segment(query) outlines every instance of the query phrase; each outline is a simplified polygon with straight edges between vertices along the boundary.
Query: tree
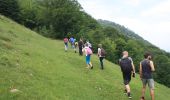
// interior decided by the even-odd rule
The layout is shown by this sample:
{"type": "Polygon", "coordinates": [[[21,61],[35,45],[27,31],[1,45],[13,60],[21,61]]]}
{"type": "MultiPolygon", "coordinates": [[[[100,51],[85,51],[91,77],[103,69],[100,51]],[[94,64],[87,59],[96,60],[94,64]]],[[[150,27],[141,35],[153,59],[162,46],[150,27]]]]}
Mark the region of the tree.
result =
{"type": "Polygon", "coordinates": [[[106,53],[107,53],[106,58],[107,59],[110,61],[114,62],[118,62],[117,61],[116,57],[115,59],[116,55],[115,57],[116,53],[115,55],[116,47],[116,43],[115,45],[114,41],[110,40],[110,38],[105,38],[102,42],[103,48],[105,49],[106,53]]]}
{"type": "Polygon", "coordinates": [[[126,42],[125,40],[121,38],[117,38],[115,41],[116,45],[116,49],[115,54],[116,52],[115,56],[117,57],[115,57],[117,60],[121,58],[123,50],[124,51],[125,50],[126,42]]]}
{"type": "Polygon", "coordinates": [[[103,29],[103,31],[106,37],[108,37],[112,40],[114,41],[118,38],[122,36],[120,34],[115,28],[109,27],[107,27],[103,29]]]}
{"type": "Polygon", "coordinates": [[[157,55],[156,57],[155,55],[154,61],[156,69],[156,73],[154,75],[157,82],[164,84],[170,87],[170,70],[169,65],[170,67],[170,61],[168,57],[164,55],[157,55]]]}
{"type": "Polygon", "coordinates": [[[0,0],[0,13],[10,18],[11,18],[16,21],[19,21],[19,16],[20,10],[17,0],[0,0]]]}
{"type": "Polygon", "coordinates": [[[54,31],[55,37],[53,38],[63,38],[66,34],[70,32],[75,34],[79,32],[80,30],[81,18],[82,12],[80,11],[81,7],[79,3],[75,0],[39,0],[40,7],[43,8],[43,7],[45,8],[44,13],[44,19],[42,20],[45,26],[48,28],[52,26],[55,32],[54,31]]]}
{"type": "Polygon", "coordinates": [[[140,44],[136,41],[131,39],[129,40],[128,40],[126,45],[125,48],[129,53],[129,57],[130,56],[134,59],[134,63],[136,67],[135,66],[137,73],[139,70],[139,63],[143,58],[144,52],[143,48],[141,48],[140,44]]]}

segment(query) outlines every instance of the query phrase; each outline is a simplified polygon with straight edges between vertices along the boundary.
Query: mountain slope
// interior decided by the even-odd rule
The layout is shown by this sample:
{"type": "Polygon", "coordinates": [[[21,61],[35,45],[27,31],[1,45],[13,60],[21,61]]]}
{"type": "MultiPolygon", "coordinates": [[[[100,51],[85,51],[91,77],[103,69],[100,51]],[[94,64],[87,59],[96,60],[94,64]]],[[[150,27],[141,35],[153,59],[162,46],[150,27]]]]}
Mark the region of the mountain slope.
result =
{"type": "MultiPolygon", "coordinates": [[[[43,37],[32,31],[24,27],[19,25],[12,21],[0,15],[0,74],[0,100],[114,100],[126,100],[127,98],[123,93],[121,72],[118,66],[107,61],[105,61],[105,70],[101,71],[98,67],[99,65],[97,57],[95,55],[91,58],[94,65],[94,70],[89,70],[85,68],[84,57],[80,57],[71,50],[68,52],[64,52],[63,47],[63,42],[58,40],[53,40],[43,37]],[[20,92],[12,93],[9,91],[13,89],[18,89],[20,92]]],[[[156,96],[157,100],[167,100],[169,97],[170,89],[166,87],[156,83],[156,96]]],[[[141,83],[138,75],[137,78],[133,79],[131,83],[132,89],[132,93],[134,100],[138,100],[140,96],[141,83]]],[[[149,99],[149,95],[147,91],[146,99],[149,99]]]]}

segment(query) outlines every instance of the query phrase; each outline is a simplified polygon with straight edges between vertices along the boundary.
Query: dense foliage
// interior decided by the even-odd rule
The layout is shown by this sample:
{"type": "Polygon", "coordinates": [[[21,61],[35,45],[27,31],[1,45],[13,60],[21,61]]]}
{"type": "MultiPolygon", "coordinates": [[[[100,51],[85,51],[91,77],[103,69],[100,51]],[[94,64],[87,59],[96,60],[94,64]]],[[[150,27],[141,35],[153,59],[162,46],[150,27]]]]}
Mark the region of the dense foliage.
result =
{"type": "MultiPolygon", "coordinates": [[[[109,22],[98,23],[97,21],[85,12],[79,3],[75,0],[18,0],[19,8],[19,15],[18,12],[18,7],[13,7],[17,9],[9,10],[6,15],[6,10],[1,11],[1,13],[15,20],[15,18],[21,20],[16,20],[20,23],[33,30],[34,30],[47,37],[50,37],[56,39],[62,39],[66,36],[75,36],[78,40],[81,36],[85,40],[89,40],[93,44],[93,48],[96,53],[98,43],[102,43],[104,48],[106,49],[107,55],[107,59],[117,64],[119,58],[121,57],[121,53],[125,50],[129,51],[130,55],[133,59],[136,66],[137,72],[139,68],[139,63],[143,58],[144,52],[148,51],[152,52],[154,56],[154,60],[156,67],[156,71],[154,74],[156,81],[170,87],[170,62],[169,64],[170,58],[170,54],[158,48],[144,40],[133,32],[117,24],[109,22]],[[17,13],[18,17],[11,13],[17,13]]],[[[10,9],[11,2],[7,2],[13,0],[0,0],[0,9],[10,9]]]]}
{"type": "Polygon", "coordinates": [[[19,21],[19,12],[20,14],[19,6],[17,0],[0,0],[0,14],[2,14],[9,17],[10,18],[11,18],[16,21],[19,21]]]}

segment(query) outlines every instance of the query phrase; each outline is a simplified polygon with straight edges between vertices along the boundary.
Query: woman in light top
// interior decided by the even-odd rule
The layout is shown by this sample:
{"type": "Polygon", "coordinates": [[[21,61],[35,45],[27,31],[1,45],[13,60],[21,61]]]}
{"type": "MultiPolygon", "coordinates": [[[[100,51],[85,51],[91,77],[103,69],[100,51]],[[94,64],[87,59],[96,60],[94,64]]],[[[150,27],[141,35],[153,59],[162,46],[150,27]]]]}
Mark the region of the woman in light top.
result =
{"type": "Polygon", "coordinates": [[[84,48],[82,49],[84,50],[82,50],[86,57],[86,60],[87,68],[93,69],[93,64],[92,66],[91,59],[92,51],[89,47],[87,43],[86,43],[84,48]]]}

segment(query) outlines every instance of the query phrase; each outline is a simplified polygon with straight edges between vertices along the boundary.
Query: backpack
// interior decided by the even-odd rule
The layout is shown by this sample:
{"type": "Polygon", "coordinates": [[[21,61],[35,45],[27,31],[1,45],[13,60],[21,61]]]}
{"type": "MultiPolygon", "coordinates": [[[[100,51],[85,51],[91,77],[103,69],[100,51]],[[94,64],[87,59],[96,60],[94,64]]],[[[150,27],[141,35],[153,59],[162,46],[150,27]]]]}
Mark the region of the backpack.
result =
{"type": "Polygon", "coordinates": [[[75,46],[77,47],[78,46],[78,42],[75,42],[75,46]]]}
{"type": "Polygon", "coordinates": [[[104,57],[106,56],[106,53],[104,49],[102,47],[101,50],[101,56],[104,57]]]}
{"type": "Polygon", "coordinates": [[[119,62],[121,69],[123,73],[130,73],[132,70],[132,63],[131,65],[132,62],[130,58],[128,56],[127,58],[123,58],[119,60],[121,61],[119,62]]]}
{"type": "Polygon", "coordinates": [[[88,55],[92,55],[93,54],[92,50],[88,47],[87,49],[87,53],[88,55]]]}
{"type": "Polygon", "coordinates": [[[82,47],[83,45],[83,41],[79,41],[78,44],[79,47],[82,47]]]}
{"type": "Polygon", "coordinates": [[[67,43],[68,41],[68,39],[66,38],[64,38],[64,43],[67,43]]]}

